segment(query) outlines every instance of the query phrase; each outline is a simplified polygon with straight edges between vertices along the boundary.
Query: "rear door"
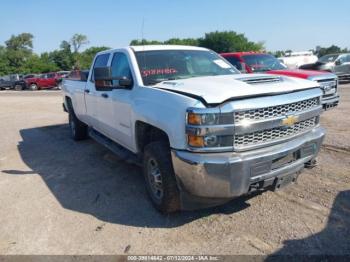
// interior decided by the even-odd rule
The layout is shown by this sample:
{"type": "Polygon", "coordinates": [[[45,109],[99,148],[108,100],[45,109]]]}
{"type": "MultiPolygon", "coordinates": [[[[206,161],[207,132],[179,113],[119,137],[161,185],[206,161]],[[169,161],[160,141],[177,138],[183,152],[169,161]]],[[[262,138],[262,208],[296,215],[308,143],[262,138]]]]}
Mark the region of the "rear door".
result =
{"type": "Polygon", "coordinates": [[[49,73],[47,74],[46,83],[47,87],[54,87],[56,86],[56,82],[55,73],[49,73]]]}
{"type": "Polygon", "coordinates": [[[47,75],[45,74],[41,74],[43,75],[38,76],[37,81],[37,85],[41,88],[46,88],[47,86],[47,82],[46,78],[47,80],[47,75]]]}
{"type": "Polygon", "coordinates": [[[86,84],[86,88],[83,90],[85,99],[86,113],[86,122],[97,130],[101,131],[99,127],[97,114],[99,106],[102,106],[98,103],[101,103],[101,97],[102,91],[100,90],[96,90],[93,72],[93,69],[97,67],[105,67],[107,66],[109,61],[110,53],[105,53],[97,56],[94,61],[92,67],[90,71],[89,78],[86,84]]]}

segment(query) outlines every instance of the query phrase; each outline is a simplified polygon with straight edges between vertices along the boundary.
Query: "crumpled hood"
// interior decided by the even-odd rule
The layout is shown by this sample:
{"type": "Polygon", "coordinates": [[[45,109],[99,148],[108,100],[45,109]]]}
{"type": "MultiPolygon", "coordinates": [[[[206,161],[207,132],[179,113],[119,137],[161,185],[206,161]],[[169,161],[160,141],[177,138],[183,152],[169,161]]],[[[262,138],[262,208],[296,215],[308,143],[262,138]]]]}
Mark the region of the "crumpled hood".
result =
{"type": "Polygon", "coordinates": [[[186,79],[164,81],[154,86],[154,87],[180,93],[198,96],[205,100],[209,104],[219,104],[227,100],[231,100],[249,97],[253,97],[266,95],[286,93],[318,87],[320,87],[318,83],[307,80],[282,76],[273,76],[266,74],[239,74],[235,75],[227,75],[215,76],[197,77],[186,79]],[[246,83],[250,81],[252,83],[246,83]]]}

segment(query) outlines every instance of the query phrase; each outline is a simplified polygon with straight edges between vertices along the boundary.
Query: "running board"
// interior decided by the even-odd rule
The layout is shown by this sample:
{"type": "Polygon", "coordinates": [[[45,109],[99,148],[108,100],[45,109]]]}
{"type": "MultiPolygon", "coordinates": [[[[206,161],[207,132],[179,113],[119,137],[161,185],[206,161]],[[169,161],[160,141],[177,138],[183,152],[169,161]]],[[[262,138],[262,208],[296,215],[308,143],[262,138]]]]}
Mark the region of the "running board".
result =
{"type": "Polygon", "coordinates": [[[94,140],[107,148],[117,155],[118,158],[127,162],[128,163],[135,164],[141,166],[141,160],[137,155],[125,148],[110,139],[92,128],[89,128],[89,136],[94,139],[94,140]]]}

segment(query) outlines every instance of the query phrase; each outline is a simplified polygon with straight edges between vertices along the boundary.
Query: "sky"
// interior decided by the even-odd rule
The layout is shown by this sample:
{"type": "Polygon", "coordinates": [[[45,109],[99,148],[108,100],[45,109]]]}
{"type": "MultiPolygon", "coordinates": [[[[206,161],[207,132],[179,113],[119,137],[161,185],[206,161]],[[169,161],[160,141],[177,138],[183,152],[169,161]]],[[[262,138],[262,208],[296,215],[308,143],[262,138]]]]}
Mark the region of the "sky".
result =
{"type": "Polygon", "coordinates": [[[241,0],[150,0],[146,1],[136,0],[38,0],[1,0],[0,45],[4,45],[4,41],[17,34],[27,32],[34,34],[34,52],[39,53],[53,50],[58,48],[62,40],[69,40],[74,33],[86,34],[90,43],[85,47],[94,46],[106,46],[115,48],[128,45],[132,39],[141,39],[142,35],[147,40],[165,40],[175,37],[179,38],[202,37],[206,32],[230,30],[245,34],[248,39],[254,41],[263,41],[267,50],[272,51],[290,49],[294,51],[300,51],[312,49],[318,45],[323,46],[337,45],[343,48],[350,48],[350,0],[342,0],[241,0]]]}

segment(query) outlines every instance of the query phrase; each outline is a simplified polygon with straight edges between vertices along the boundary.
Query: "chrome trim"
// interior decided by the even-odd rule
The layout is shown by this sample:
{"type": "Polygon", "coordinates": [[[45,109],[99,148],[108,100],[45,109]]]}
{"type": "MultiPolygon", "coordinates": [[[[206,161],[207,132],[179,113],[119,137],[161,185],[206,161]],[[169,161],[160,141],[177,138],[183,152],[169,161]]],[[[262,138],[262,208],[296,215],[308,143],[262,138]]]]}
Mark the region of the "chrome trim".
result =
{"type": "Polygon", "coordinates": [[[234,146],[224,147],[205,147],[207,148],[194,147],[188,146],[187,149],[188,151],[198,153],[219,153],[232,152],[234,148],[232,147],[234,146]]]}
{"type": "Polygon", "coordinates": [[[234,125],[232,124],[230,125],[201,125],[203,126],[187,125],[186,128],[186,134],[196,135],[197,136],[216,135],[232,135],[233,137],[234,131],[234,125]]]}
{"type": "Polygon", "coordinates": [[[337,76],[335,74],[329,73],[322,73],[324,74],[314,76],[310,76],[306,79],[313,81],[316,81],[317,82],[321,80],[322,81],[333,80],[337,80],[337,76]]]}
{"type": "Polygon", "coordinates": [[[316,124],[315,126],[304,131],[288,137],[274,140],[249,146],[244,146],[244,148],[235,148],[235,152],[244,152],[249,150],[263,148],[268,146],[272,146],[280,143],[290,141],[299,137],[311,131],[317,129],[315,128],[320,128],[320,124],[316,124]]]}
{"type": "Polygon", "coordinates": [[[206,108],[195,108],[191,107],[187,109],[187,113],[204,114],[220,114],[220,109],[216,107],[206,108]]]}
{"type": "Polygon", "coordinates": [[[237,101],[230,101],[220,106],[221,113],[227,113],[236,111],[240,111],[254,109],[276,106],[293,103],[317,97],[320,97],[323,93],[319,87],[310,89],[297,92],[265,97],[251,98],[244,99],[237,101]]]}
{"type": "Polygon", "coordinates": [[[255,121],[249,122],[246,124],[236,124],[235,127],[234,132],[235,130],[235,135],[239,135],[247,133],[251,133],[262,130],[266,129],[270,129],[278,127],[283,127],[282,120],[286,118],[286,116],[291,115],[298,117],[298,121],[296,122],[300,122],[320,115],[322,111],[322,106],[319,105],[311,110],[298,112],[296,113],[288,113],[285,115],[280,117],[274,118],[269,118],[262,120],[255,121]]]}

